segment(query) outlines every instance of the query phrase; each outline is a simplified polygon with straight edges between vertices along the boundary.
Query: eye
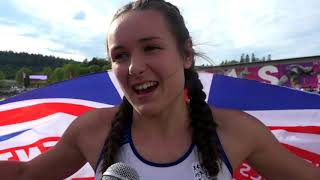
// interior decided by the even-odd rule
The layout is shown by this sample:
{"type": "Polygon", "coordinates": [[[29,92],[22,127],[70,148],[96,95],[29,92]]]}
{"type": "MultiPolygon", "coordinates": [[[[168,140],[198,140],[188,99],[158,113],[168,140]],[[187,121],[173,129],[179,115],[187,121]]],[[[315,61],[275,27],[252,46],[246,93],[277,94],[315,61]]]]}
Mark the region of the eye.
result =
{"type": "Polygon", "coordinates": [[[118,62],[119,63],[125,61],[129,59],[129,54],[124,52],[119,52],[121,53],[117,53],[111,58],[113,62],[118,62]]]}
{"type": "Polygon", "coordinates": [[[162,48],[158,46],[155,46],[151,45],[149,46],[145,46],[144,49],[145,52],[152,52],[157,50],[161,50],[162,48]]]}

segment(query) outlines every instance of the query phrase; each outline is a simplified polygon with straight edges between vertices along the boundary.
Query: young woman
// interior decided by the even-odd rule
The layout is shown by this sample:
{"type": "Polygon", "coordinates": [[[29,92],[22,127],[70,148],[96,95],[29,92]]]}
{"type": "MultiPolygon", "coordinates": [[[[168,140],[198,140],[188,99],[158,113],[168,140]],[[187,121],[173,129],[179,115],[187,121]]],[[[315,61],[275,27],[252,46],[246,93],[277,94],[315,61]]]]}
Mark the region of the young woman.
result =
{"type": "Polygon", "coordinates": [[[136,169],[142,180],[179,179],[192,180],[196,178],[208,179],[215,177],[220,180],[232,179],[232,171],[245,160],[249,163],[265,177],[269,179],[290,179],[313,180],[320,179],[320,170],[290,153],[280,145],[266,127],[253,117],[240,111],[223,109],[208,106],[198,75],[193,69],[195,52],[192,45],[192,41],[183,19],[177,7],[162,0],[137,0],[125,6],[116,13],[109,30],[107,40],[107,48],[112,64],[112,69],[124,93],[123,103],[118,107],[93,110],[76,119],[65,132],[62,138],[52,149],[28,162],[21,162],[5,161],[0,162],[0,179],[60,179],[68,177],[87,162],[96,170],[96,179],[100,179],[102,173],[112,164],[119,161],[124,162],[136,169]],[[185,87],[188,91],[189,102],[185,100],[184,92],[185,87]]]}

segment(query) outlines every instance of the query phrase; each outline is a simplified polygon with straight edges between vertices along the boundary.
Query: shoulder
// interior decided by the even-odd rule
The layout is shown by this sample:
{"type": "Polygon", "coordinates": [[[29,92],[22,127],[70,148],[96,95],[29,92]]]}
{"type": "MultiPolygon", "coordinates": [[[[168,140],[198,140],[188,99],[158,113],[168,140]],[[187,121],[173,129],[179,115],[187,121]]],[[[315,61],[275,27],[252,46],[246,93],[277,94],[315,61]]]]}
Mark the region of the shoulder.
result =
{"type": "Polygon", "coordinates": [[[97,159],[102,148],[105,140],[111,128],[111,123],[114,117],[114,116],[118,109],[116,106],[112,108],[104,108],[91,110],[85,113],[74,120],[65,132],[62,139],[64,139],[66,143],[71,144],[82,153],[85,158],[91,165],[93,167],[95,166],[97,159]]]}
{"type": "Polygon", "coordinates": [[[233,167],[236,167],[249,157],[257,148],[265,146],[261,142],[275,141],[267,127],[262,124],[258,119],[245,112],[237,110],[229,109],[224,109],[212,107],[212,111],[213,117],[218,126],[217,131],[226,152],[233,167]]]}
{"type": "Polygon", "coordinates": [[[118,107],[113,107],[111,108],[102,108],[91,110],[81,115],[72,122],[68,129],[68,130],[73,131],[74,134],[79,136],[80,138],[83,136],[87,136],[88,134],[100,132],[100,130],[105,131],[103,132],[108,132],[110,127],[111,127],[111,123],[114,116],[118,109],[118,107]]]}
{"type": "Polygon", "coordinates": [[[255,132],[259,133],[260,132],[266,130],[268,130],[258,119],[251,115],[245,112],[239,110],[231,109],[226,109],[213,107],[211,108],[213,116],[213,117],[216,122],[218,125],[218,129],[224,131],[237,134],[238,133],[245,134],[251,134],[255,132]]]}

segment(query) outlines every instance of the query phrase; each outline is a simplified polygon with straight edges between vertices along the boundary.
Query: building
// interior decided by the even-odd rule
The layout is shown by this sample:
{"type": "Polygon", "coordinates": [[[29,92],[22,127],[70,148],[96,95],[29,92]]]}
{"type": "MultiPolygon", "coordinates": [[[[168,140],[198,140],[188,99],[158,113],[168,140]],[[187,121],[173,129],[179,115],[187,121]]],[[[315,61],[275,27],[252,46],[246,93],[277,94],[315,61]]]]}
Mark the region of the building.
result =
{"type": "Polygon", "coordinates": [[[222,74],[230,76],[260,81],[262,82],[285,86],[300,89],[311,91],[319,91],[320,87],[320,56],[311,56],[309,57],[301,57],[297,58],[283,59],[268,61],[262,61],[246,63],[241,63],[235,64],[206,67],[202,66],[197,68],[198,71],[210,72],[211,73],[222,74]]]}

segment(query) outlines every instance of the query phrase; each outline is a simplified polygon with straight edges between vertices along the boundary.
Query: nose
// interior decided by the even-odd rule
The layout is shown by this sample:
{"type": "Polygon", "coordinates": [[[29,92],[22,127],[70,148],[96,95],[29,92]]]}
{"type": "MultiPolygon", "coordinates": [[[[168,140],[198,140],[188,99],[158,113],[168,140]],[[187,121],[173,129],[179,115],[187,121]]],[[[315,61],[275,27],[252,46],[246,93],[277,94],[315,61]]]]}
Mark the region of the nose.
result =
{"type": "Polygon", "coordinates": [[[147,66],[143,58],[144,57],[140,57],[137,55],[132,55],[131,58],[129,68],[129,75],[135,76],[143,74],[146,71],[147,67],[147,66]]]}

